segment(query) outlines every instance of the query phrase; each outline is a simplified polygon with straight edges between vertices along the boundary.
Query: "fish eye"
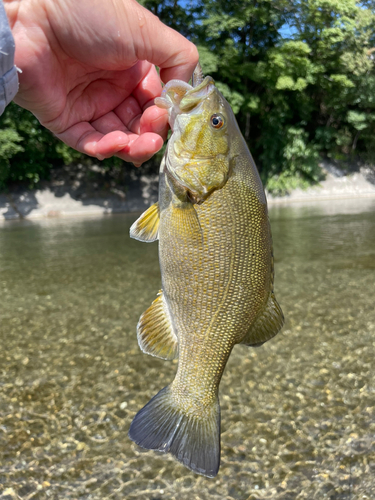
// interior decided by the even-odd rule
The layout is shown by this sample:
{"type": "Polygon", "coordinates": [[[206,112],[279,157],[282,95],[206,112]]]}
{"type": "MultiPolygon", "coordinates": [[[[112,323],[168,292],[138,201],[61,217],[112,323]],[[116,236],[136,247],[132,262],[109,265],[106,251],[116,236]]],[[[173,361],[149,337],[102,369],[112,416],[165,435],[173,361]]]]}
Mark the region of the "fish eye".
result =
{"type": "Polygon", "coordinates": [[[211,117],[211,124],[213,128],[218,129],[222,128],[224,125],[224,119],[222,115],[220,114],[213,114],[211,117]]]}

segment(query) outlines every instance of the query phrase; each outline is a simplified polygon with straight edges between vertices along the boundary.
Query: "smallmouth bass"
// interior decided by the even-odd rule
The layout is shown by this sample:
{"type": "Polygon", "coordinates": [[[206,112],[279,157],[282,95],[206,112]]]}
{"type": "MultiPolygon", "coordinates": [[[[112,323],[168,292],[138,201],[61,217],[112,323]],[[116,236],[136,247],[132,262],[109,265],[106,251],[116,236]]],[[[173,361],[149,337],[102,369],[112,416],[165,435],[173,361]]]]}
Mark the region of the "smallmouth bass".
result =
{"type": "Polygon", "coordinates": [[[283,325],[283,315],[273,293],[273,263],[272,242],[265,195],[258,172],[229,104],[217,89],[211,77],[202,78],[200,67],[194,72],[195,86],[176,80],[169,81],[155,104],[168,110],[172,133],[160,168],[159,201],[148,209],[131,227],[130,236],[144,242],[159,240],[159,256],[162,280],[162,289],[153,303],[140,318],[137,328],[138,342],[143,352],[165,359],[178,358],[178,368],[174,381],[162,390],[135,416],[129,431],[130,438],[142,447],[170,453],[187,467],[197,473],[210,477],[217,475],[220,464],[220,409],[218,395],[219,383],[228,358],[235,344],[259,346],[276,335],[283,325]]]}

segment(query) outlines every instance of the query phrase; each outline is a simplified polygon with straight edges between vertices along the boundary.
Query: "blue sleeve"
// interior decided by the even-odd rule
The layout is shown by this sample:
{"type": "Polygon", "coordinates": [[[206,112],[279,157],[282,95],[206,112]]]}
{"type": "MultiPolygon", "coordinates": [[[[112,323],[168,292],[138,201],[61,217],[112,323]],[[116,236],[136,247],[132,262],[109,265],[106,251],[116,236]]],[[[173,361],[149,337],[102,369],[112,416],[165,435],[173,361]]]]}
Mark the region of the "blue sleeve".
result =
{"type": "Polygon", "coordinates": [[[14,58],[15,46],[14,41],[8,22],[4,7],[2,1],[0,0],[0,115],[2,114],[6,106],[15,96],[18,90],[18,80],[17,69],[14,63],[14,58]]]}

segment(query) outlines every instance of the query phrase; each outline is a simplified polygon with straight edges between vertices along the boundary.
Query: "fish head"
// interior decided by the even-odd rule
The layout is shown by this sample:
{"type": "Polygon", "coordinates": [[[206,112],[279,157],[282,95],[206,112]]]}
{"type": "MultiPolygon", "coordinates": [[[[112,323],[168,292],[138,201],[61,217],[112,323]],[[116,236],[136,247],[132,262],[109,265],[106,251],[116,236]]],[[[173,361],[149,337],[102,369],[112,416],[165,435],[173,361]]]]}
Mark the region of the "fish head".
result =
{"type": "Polygon", "coordinates": [[[184,82],[173,80],[165,86],[161,97],[155,100],[156,105],[168,109],[169,115],[169,122],[173,133],[169,141],[166,159],[166,165],[169,173],[177,183],[187,190],[192,201],[200,203],[206,199],[214,190],[219,189],[225,184],[230,173],[231,160],[235,154],[232,148],[234,136],[233,131],[237,130],[237,124],[231,107],[216,87],[213,79],[208,76],[199,85],[193,87],[184,82]]]}

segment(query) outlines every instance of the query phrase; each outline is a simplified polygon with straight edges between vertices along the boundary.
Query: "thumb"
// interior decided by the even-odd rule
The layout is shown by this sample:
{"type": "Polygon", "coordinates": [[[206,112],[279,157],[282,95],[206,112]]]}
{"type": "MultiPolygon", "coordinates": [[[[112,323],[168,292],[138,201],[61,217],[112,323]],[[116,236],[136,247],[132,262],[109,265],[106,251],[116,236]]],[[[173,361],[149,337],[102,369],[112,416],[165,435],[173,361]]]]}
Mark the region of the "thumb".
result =
{"type": "Polygon", "coordinates": [[[135,27],[134,48],[136,56],[139,60],[146,60],[160,68],[160,77],[164,83],[174,79],[178,79],[186,81],[190,79],[199,59],[199,55],[195,45],[173,29],[168,27],[149,11],[134,1],[133,8],[128,11],[128,15],[133,15],[132,24],[135,27]]]}
{"type": "Polygon", "coordinates": [[[189,80],[198,61],[199,57],[198,52],[194,44],[177,32],[164,24],[153,14],[134,0],[80,0],[44,0],[52,33],[57,39],[58,44],[69,56],[82,62],[106,70],[123,70],[134,66],[138,60],[145,60],[161,68],[160,76],[164,82],[174,79],[189,80]]]}

